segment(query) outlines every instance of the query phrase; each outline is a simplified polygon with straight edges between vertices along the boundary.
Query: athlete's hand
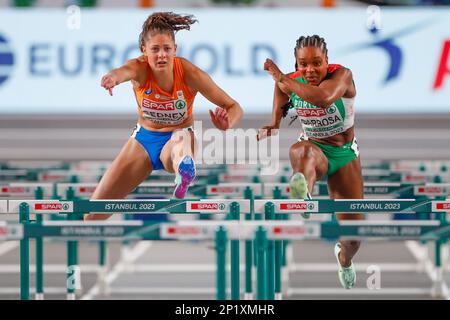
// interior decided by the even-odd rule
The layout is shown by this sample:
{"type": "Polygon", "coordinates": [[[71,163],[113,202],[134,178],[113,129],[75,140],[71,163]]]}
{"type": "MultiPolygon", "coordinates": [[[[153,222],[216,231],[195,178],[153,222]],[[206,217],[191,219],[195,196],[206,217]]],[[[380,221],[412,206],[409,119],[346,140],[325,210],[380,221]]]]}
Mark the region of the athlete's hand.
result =
{"type": "Polygon", "coordinates": [[[111,73],[109,73],[102,77],[101,84],[102,87],[109,91],[110,96],[112,96],[112,88],[118,84],[116,77],[111,73]]]}
{"type": "Polygon", "coordinates": [[[278,67],[272,60],[267,58],[264,64],[264,70],[268,71],[269,74],[273,77],[274,81],[278,82],[283,74],[278,67]]]}
{"type": "Polygon", "coordinates": [[[213,123],[215,127],[221,130],[227,130],[229,127],[229,121],[228,114],[226,110],[220,107],[217,107],[215,111],[209,110],[210,116],[213,123]]]}
{"type": "Polygon", "coordinates": [[[257,137],[257,141],[263,140],[265,138],[269,136],[277,135],[279,127],[275,125],[266,125],[268,126],[264,126],[258,130],[257,137]]]}

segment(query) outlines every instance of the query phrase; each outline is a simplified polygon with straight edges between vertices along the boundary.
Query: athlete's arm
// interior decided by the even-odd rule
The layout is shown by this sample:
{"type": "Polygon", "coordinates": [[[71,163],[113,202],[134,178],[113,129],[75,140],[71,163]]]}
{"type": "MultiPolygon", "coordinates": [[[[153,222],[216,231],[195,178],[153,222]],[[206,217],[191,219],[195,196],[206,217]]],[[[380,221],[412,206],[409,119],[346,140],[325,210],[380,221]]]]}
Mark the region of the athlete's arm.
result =
{"type": "Polygon", "coordinates": [[[185,59],[182,59],[183,67],[185,71],[185,79],[189,87],[195,92],[199,92],[207,99],[218,107],[214,112],[210,110],[210,115],[213,122],[216,127],[223,130],[234,127],[239,122],[243,115],[243,111],[238,102],[233,99],[214,82],[208,74],[185,59]]]}
{"type": "Polygon", "coordinates": [[[323,81],[317,86],[313,86],[308,84],[304,84],[294,80],[283,74],[274,63],[270,61],[266,61],[265,68],[267,70],[271,73],[281,90],[287,94],[295,93],[304,100],[318,107],[325,108],[329,107],[334,102],[343,96],[352,84],[352,74],[350,70],[346,68],[341,68],[333,72],[331,78],[323,81]]]}
{"type": "Polygon", "coordinates": [[[268,136],[276,134],[278,128],[279,129],[283,113],[282,107],[289,101],[289,96],[282,91],[276,83],[274,87],[273,105],[272,116],[272,120],[270,124],[262,127],[258,132],[257,136],[257,140],[261,140],[268,136]],[[271,131],[276,130],[273,132],[271,131]]]}
{"type": "Polygon", "coordinates": [[[142,62],[140,58],[128,60],[123,66],[112,70],[102,77],[101,84],[102,87],[109,91],[110,95],[112,95],[112,88],[124,82],[132,80],[137,82],[138,84],[142,84],[145,77],[142,72],[143,68],[141,66],[142,62]]]}

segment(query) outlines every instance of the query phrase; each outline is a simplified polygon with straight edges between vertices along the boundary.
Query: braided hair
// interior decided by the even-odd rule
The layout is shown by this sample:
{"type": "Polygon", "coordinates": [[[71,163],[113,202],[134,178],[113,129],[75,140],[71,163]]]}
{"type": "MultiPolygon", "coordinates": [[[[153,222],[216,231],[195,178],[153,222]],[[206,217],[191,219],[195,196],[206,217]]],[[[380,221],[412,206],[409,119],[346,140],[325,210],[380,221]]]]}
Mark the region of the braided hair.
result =
{"type": "MultiPolygon", "coordinates": [[[[296,40],[296,44],[294,50],[294,55],[296,58],[296,54],[297,50],[306,47],[315,47],[321,49],[321,50],[327,58],[328,51],[327,46],[325,39],[317,35],[312,35],[314,36],[301,36],[296,40]]],[[[293,107],[293,106],[290,98],[289,100],[286,104],[281,107],[282,109],[282,116],[284,119],[287,115],[289,111],[289,109],[293,107]]],[[[297,62],[295,62],[295,70],[297,70],[298,66],[297,62]]],[[[291,123],[293,122],[292,120],[291,123]]]]}
{"type": "Polygon", "coordinates": [[[139,36],[139,46],[142,52],[142,48],[145,44],[146,37],[149,32],[151,35],[163,33],[168,34],[175,41],[175,32],[185,29],[186,30],[190,30],[190,26],[196,22],[198,22],[193,15],[179,15],[172,12],[155,12],[148,17],[143,24],[142,31],[139,36]]]}
{"type": "MultiPolygon", "coordinates": [[[[303,36],[299,37],[296,41],[296,45],[294,49],[294,56],[296,56],[296,51],[299,49],[306,47],[314,47],[319,48],[323,52],[326,57],[328,56],[328,52],[327,45],[324,39],[324,38],[321,37],[317,35],[312,35],[314,36],[303,36]]],[[[296,61],[295,66],[295,70],[297,70],[298,66],[296,61]]]]}

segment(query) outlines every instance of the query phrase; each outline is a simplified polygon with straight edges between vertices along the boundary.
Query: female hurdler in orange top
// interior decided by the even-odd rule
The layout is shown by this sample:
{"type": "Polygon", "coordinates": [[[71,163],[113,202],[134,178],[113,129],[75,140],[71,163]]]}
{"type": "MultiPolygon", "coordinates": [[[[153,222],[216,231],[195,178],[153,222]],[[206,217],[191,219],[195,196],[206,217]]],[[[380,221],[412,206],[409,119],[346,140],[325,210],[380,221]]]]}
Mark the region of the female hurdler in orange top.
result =
{"type": "MultiPolygon", "coordinates": [[[[176,56],[175,32],[184,29],[190,30],[190,25],[196,22],[191,15],[183,16],[168,12],[161,12],[150,15],[144,23],[139,39],[142,56],[128,61],[121,67],[111,71],[102,78],[101,85],[112,95],[113,86],[131,80],[137,102],[139,113],[139,120],[132,135],[101,180],[91,199],[122,199],[135,188],[154,170],[162,169],[176,173],[174,196],[182,199],[195,176],[194,148],[195,139],[192,128],[193,118],[192,114],[194,98],[198,92],[218,107],[214,112],[210,111],[211,120],[218,129],[225,130],[234,126],[240,119],[243,113],[240,105],[215,84],[209,75],[187,60],[176,56]]],[[[91,214],[85,216],[85,220],[104,219],[111,215],[105,214],[91,214]]]]}

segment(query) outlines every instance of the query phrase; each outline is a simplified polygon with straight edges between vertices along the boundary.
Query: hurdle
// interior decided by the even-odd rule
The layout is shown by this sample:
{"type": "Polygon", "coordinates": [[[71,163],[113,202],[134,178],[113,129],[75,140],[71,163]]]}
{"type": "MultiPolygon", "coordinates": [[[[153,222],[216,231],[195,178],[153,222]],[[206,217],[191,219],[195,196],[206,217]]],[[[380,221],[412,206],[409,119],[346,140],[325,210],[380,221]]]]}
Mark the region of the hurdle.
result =
{"type": "MultiPolygon", "coordinates": [[[[204,223],[215,224],[215,229],[223,223],[235,223],[238,229],[237,238],[227,235],[230,240],[248,239],[240,229],[252,224],[260,261],[257,273],[257,299],[273,299],[277,293],[277,297],[281,298],[281,292],[275,292],[275,276],[278,263],[273,263],[272,249],[268,255],[266,249],[271,247],[268,240],[293,239],[305,239],[305,237],[333,239],[342,238],[364,238],[413,239],[424,239],[436,241],[436,252],[440,252],[440,244],[449,237],[450,229],[444,215],[440,214],[439,221],[422,221],[418,222],[406,221],[402,223],[387,223],[369,224],[361,222],[338,224],[323,223],[310,225],[303,222],[285,221],[205,221],[204,223]],[[267,235],[266,228],[273,226],[270,232],[279,236],[267,235]],[[270,279],[265,279],[264,275],[270,275],[270,279]],[[275,273],[270,269],[275,265],[275,273]],[[255,232],[254,226],[258,228],[255,232]]],[[[37,201],[7,200],[8,213],[21,213],[21,220],[24,227],[30,233],[25,232],[25,237],[48,236],[59,236],[57,225],[48,233],[33,233],[33,229],[41,231],[51,226],[42,227],[28,222],[27,213],[52,213],[56,212],[73,214],[82,212],[119,213],[125,210],[129,212],[214,213],[231,213],[231,209],[234,205],[234,212],[244,213],[249,211],[250,201],[246,200],[233,201],[227,200],[206,200],[198,199],[192,200],[125,201],[121,200],[91,201],[87,200],[71,201],[37,201]],[[239,206],[245,209],[237,211],[239,206]]],[[[450,201],[418,201],[413,199],[397,200],[318,200],[314,201],[280,200],[267,199],[265,200],[254,200],[255,211],[270,214],[279,213],[288,214],[304,212],[308,212],[317,214],[335,212],[376,212],[424,212],[445,213],[450,210],[450,201]]],[[[438,276],[433,285],[434,294],[438,296],[446,292],[446,286],[442,278],[438,276]]],[[[67,238],[76,237],[76,230],[84,230],[82,223],[76,228],[58,230],[65,230],[62,235],[67,238]]],[[[233,299],[238,291],[236,281],[231,272],[231,280],[233,299]]],[[[98,236],[112,236],[102,229],[95,234],[98,236]]],[[[25,287],[20,286],[24,293],[20,296],[25,299],[29,298],[25,287]]],[[[440,255],[436,254],[436,267],[441,268],[440,255]]],[[[223,298],[223,289],[220,290],[216,297],[223,298]]],[[[117,234],[122,237],[125,226],[120,226],[122,232],[117,234]]],[[[144,238],[142,234],[133,233],[135,237],[144,238]]],[[[103,228],[114,234],[114,229],[103,228]]],[[[23,272],[26,273],[27,267],[23,264],[23,272]]],[[[221,229],[222,241],[225,229],[221,229]]],[[[5,209],[6,203],[3,203],[1,208],[5,209]]],[[[26,284],[25,275],[21,275],[26,284]]],[[[22,257],[26,257],[26,249],[22,257]]],[[[65,223],[80,223],[69,221],[65,223]]]]}
{"type": "MultiPolygon", "coordinates": [[[[376,194],[384,195],[389,192],[395,192],[395,190],[402,190],[406,188],[410,191],[414,188],[414,195],[423,195],[434,196],[448,194],[448,185],[444,184],[435,184],[425,187],[407,184],[403,185],[398,183],[387,183],[383,184],[377,183],[368,184],[369,192],[376,194]]],[[[218,192],[223,192],[228,196],[235,196],[249,188],[252,194],[261,195],[261,184],[252,184],[249,185],[238,183],[236,184],[225,184],[201,186],[204,190],[206,188],[213,192],[206,192],[210,195],[218,194],[218,192]],[[227,195],[225,192],[232,191],[227,195]]],[[[82,183],[64,184],[57,184],[57,192],[58,198],[63,198],[65,193],[68,200],[70,200],[66,193],[72,188],[77,196],[88,196],[94,191],[96,183],[82,183]]],[[[144,195],[148,194],[152,195],[164,192],[171,193],[171,184],[162,185],[154,183],[144,183],[131,193],[133,194],[144,195]]],[[[12,188],[8,187],[0,189],[0,196],[2,191],[12,194],[18,195],[22,192],[31,191],[30,186],[40,186],[32,182],[28,188],[26,183],[19,183],[17,184],[12,184],[12,188]]],[[[288,191],[286,188],[287,184],[269,184],[262,184],[265,189],[265,196],[270,196],[267,191],[275,190],[280,186],[285,196],[288,191]]],[[[40,185],[46,188],[46,194],[48,194],[50,184],[46,183],[40,185]]],[[[323,183],[319,183],[321,192],[327,189],[323,183]]],[[[104,261],[104,254],[100,256],[100,266],[104,261]]],[[[283,252],[283,265],[286,265],[285,256],[283,252]]],[[[274,198],[277,196],[273,193],[274,198]]],[[[255,252],[255,260],[257,258],[255,252]]],[[[73,251],[73,249],[67,251],[73,251]]]]}
{"type": "MultiPolygon", "coordinates": [[[[58,193],[61,197],[62,195],[62,190],[68,191],[67,190],[67,188],[78,186],[78,188],[79,189],[75,188],[73,189],[76,190],[83,192],[88,192],[93,190],[94,188],[92,185],[88,185],[80,183],[81,184],[58,184],[58,193]]],[[[426,188],[420,192],[428,192],[428,193],[432,192],[432,194],[436,195],[436,187],[432,186],[430,190],[426,189],[426,188]]],[[[251,284],[251,273],[250,274],[250,276],[246,276],[246,279],[250,279],[250,284],[248,284],[247,283],[247,288],[250,288],[251,284]]],[[[246,293],[246,297],[247,299],[251,299],[251,291],[247,292],[246,293]]],[[[242,191],[242,184],[237,184],[238,189],[242,191]]],[[[248,191],[252,192],[252,186],[247,186],[245,187],[249,190],[248,191]]],[[[421,187],[417,186],[413,186],[415,189],[420,191],[421,187]]],[[[68,262],[68,265],[72,265],[76,264],[72,259],[72,262],[68,262]]],[[[373,189],[376,191],[380,189],[382,189],[382,187],[377,187],[373,189]]],[[[270,187],[275,187],[275,189],[280,185],[270,185],[270,187]]],[[[248,273],[252,271],[248,269],[246,266],[246,273],[249,274],[248,273]]],[[[442,190],[446,190],[445,188],[441,189],[438,188],[437,191],[442,192],[442,190]]],[[[150,189],[154,187],[157,187],[157,184],[152,184],[151,188],[150,189]]],[[[69,248],[68,252],[74,252],[74,250],[69,248]]],[[[257,258],[256,253],[256,245],[255,248],[255,258],[257,258]]],[[[144,191],[147,189],[147,186],[144,186],[144,191]]],[[[280,255],[284,258],[285,258],[285,254],[280,255]]],[[[68,256],[72,256],[74,255],[69,253],[68,256]]],[[[247,266],[252,264],[250,263],[245,265],[247,266]]],[[[138,193],[142,194],[143,192],[141,191],[138,193]]],[[[246,243],[250,242],[251,244],[251,241],[246,241],[246,243]]],[[[286,265],[285,260],[283,264],[284,265],[286,265]]],[[[162,190],[158,190],[159,193],[162,190]]],[[[250,249],[246,249],[246,253],[248,250],[250,249]]],[[[274,192],[274,196],[275,198],[275,194],[274,192]]],[[[249,281],[246,280],[247,282],[248,283],[249,281]]],[[[100,260],[102,261],[101,257],[100,260]]],[[[47,188],[48,190],[48,185],[47,188]]]]}

